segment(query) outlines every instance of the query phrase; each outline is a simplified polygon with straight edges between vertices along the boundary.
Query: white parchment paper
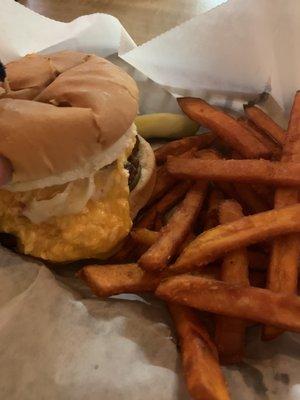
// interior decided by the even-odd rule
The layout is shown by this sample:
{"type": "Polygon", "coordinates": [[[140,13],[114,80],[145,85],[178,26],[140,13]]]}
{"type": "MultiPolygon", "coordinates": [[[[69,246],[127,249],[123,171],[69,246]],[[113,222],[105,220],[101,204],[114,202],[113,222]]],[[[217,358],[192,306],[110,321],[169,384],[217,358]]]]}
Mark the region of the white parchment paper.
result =
{"type": "Polygon", "coordinates": [[[149,77],[159,83],[168,86],[177,92],[183,93],[187,91],[194,94],[212,93],[216,92],[221,93],[250,94],[259,93],[265,90],[270,91],[275,99],[288,110],[291,103],[293,94],[300,86],[300,76],[299,72],[300,62],[298,51],[300,44],[300,2],[296,0],[231,0],[213,9],[190,20],[162,35],[123,55],[123,59],[142,71],[149,77]]]}
{"type": "MultiPolygon", "coordinates": [[[[188,398],[182,377],[179,358],[173,338],[169,317],[162,303],[148,298],[122,296],[105,301],[98,300],[77,280],[64,271],[58,275],[39,265],[0,249],[0,399],[19,400],[97,400],[141,400],[184,400],[188,398]]],[[[38,15],[11,0],[0,0],[0,58],[6,62],[31,52],[70,49],[92,52],[110,59],[126,68],[138,82],[141,93],[140,112],[178,111],[177,104],[170,92],[182,94],[201,94],[210,100],[231,108],[241,104],[241,100],[254,96],[266,89],[272,92],[272,109],[276,118],[280,116],[280,105],[286,113],[300,81],[298,49],[300,38],[300,2],[296,0],[232,0],[195,18],[137,48],[117,19],[109,15],[97,14],[81,17],[70,23],[57,22],[38,15]]],[[[233,399],[260,400],[300,399],[300,359],[299,336],[288,333],[272,343],[261,343],[258,332],[254,330],[249,333],[248,356],[243,365],[224,369],[233,399]]],[[[205,0],[200,12],[225,1],[219,0],[205,0]]]]}

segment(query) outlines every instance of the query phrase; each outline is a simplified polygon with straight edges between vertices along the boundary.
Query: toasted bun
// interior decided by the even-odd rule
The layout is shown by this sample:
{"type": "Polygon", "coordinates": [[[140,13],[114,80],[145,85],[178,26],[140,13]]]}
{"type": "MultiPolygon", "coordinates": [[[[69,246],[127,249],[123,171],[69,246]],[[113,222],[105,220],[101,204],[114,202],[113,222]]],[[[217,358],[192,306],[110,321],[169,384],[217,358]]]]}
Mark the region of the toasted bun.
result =
{"type": "MultiPolygon", "coordinates": [[[[130,128],[136,115],[138,107],[138,91],[134,80],[126,73],[118,67],[106,60],[96,56],[73,52],[63,52],[48,55],[29,55],[6,66],[8,78],[12,91],[7,94],[1,91],[0,108],[0,153],[10,160],[14,171],[12,185],[30,182],[32,188],[62,183],[71,178],[70,171],[88,170],[87,165],[93,160],[108,152],[111,147],[122,139],[122,137],[130,128]]],[[[73,179],[78,177],[74,174],[73,179]]]]}
{"type": "Polygon", "coordinates": [[[139,149],[139,160],[141,167],[141,175],[139,181],[137,185],[130,194],[130,199],[129,197],[131,216],[132,220],[136,216],[140,209],[144,207],[150,198],[155,184],[156,178],[155,157],[152,149],[149,143],[145,141],[142,137],[139,137],[140,142],[139,149]]]}

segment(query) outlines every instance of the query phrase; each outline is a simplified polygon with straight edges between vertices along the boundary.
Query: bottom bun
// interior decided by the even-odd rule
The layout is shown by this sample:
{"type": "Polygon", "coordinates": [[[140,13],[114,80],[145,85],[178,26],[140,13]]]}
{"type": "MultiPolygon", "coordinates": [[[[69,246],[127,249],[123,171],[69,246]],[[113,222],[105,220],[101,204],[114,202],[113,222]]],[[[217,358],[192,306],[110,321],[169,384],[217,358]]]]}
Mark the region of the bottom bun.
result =
{"type": "Polygon", "coordinates": [[[18,247],[20,252],[56,263],[62,263],[91,258],[106,259],[116,252],[130,230],[132,220],[140,209],[146,205],[152,193],[155,182],[155,163],[154,154],[150,145],[140,137],[138,156],[140,165],[140,177],[136,187],[130,194],[128,207],[128,188],[126,176],[122,173],[122,179],[113,179],[109,193],[98,201],[89,201],[84,210],[77,214],[58,216],[54,217],[49,221],[34,224],[23,215],[20,208],[19,194],[3,190],[0,197],[0,207],[3,212],[0,222],[0,231],[15,235],[18,239],[18,247]],[[16,209],[21,212],[16,213],[16,209]]]}
{"type": "Polygon", "coordinates": [[[156,180],[156,176],[155,159],[154,153],[149,143],[141,137],[139,135],[139,160],[141,168],[141,175],[137,185],[131,192],[129,197],[130,209],[131,218],[133,219],[142,208],[146,205],[150,198],[153,191],[156,180]]]}

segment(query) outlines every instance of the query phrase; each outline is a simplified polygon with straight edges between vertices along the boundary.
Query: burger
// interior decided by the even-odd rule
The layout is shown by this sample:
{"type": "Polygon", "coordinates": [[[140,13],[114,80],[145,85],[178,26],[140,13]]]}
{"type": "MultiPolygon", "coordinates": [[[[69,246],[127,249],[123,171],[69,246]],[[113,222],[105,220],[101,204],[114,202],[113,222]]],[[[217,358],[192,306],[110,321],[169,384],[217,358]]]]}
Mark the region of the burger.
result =
{"type": "Polygon", "coordinates": [[[123,70],[103,58],[77,52],[61,52],[47,55],[31,54],[6,65],[7,81],[0,88],[0,155],[9,161],[13,170],[11,181],[0,188],[0,231],[14,235],[17,239],[19,250],[24,253],[54,262],[67,262],[85,258],[106,258],[114,253],[131,229],[133,218],[146,203],[151,195],[155,181],[155,164],[153,151],[146,141],[138,136],[134,122],[138,109],[138,91],[135,81],[123,70]]]}

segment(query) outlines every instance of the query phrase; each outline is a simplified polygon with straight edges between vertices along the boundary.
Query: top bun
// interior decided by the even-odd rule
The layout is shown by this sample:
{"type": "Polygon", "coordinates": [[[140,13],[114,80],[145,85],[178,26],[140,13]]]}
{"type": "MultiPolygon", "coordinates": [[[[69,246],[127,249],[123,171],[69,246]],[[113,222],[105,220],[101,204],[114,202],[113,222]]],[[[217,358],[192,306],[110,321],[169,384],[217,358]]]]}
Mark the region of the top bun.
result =
{"type": "MultiPolygon", "coordinates": [[[[118,142],[131,126],[138,110],[138,90],[135,82],[127,73],[103,58],[76,52],[61,52],[48,55],[33,54],[8,64],[6,68],[11,91],[8,93],[0,92],[0,153],[11,161],[14,171],[12,185],[24,182],[42,180],[54,176],[59,176],[70,171],[82,169],[94,158],[109,150],[110,147],[118,142]]],[[[49,185],[57,182],[50,179],[49,185]]]]}

